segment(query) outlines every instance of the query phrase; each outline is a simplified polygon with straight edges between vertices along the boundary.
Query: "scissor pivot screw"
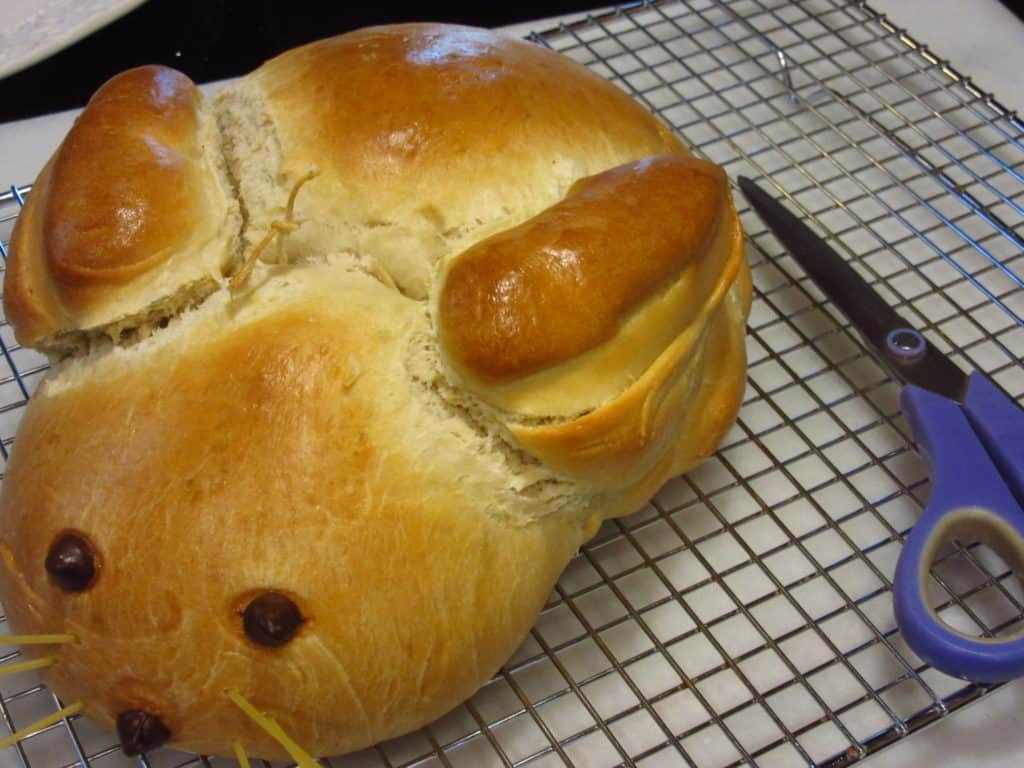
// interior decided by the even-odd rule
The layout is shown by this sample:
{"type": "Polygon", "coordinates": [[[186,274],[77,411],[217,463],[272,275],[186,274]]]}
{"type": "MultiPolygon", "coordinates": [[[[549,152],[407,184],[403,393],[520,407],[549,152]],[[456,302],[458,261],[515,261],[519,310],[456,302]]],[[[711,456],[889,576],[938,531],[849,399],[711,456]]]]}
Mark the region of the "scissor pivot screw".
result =
{"type": "Polygon", "coordinates": [[[887,349],[897,362],[904,363],[910,363],[915,362],[923,357],[927,350],[927,343],[922,334],[912,328],[899,328],[890,332],[886,338],[887,349]]]}

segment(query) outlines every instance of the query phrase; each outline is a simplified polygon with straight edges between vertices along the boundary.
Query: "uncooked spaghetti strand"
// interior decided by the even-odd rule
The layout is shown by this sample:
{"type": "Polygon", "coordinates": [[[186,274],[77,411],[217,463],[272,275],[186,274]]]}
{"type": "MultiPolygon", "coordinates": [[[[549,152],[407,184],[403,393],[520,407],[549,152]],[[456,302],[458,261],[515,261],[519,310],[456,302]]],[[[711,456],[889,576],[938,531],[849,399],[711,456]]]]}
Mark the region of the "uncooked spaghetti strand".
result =
{"type": "Polygon", "coordinates": [[[28,660],[6,665],[0,665],[0,677],[11,675],[21,672],[43,668],[47,667],[55,663],[56,658],[52,656],[46,656],[38,659],[28,660]]]}
{"type": "Polygon", "coordinates": [[[0,750],[10,746],[36,733],[61,720],[76,714],[82,710],[83,706],[82,702],[75,702],[35,722],[30,725],[11,734],[0,741],[0,750]]]}
{"type": "Polygon", "coordinates": [[[287,734],[273,718],[257,709],[236,691],[227,691],[227,696],[248,716],[261,728],[284,748],[300,768],[321,768],[314,758],[305,751],[293,740],[287,734]]]}

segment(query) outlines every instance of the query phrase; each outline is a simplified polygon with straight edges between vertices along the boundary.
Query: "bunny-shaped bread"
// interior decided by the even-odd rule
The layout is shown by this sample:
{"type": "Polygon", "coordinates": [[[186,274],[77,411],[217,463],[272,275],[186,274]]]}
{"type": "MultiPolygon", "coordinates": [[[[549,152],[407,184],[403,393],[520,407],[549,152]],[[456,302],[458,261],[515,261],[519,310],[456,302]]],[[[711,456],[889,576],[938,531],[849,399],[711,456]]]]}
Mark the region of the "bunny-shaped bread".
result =
{"type": "Polygon", "coordinates": [[[48,351],[54,364],[24,412],[0,497],[0,595],[15,633],[69,635],[54,647],[26,646],[26,655],[54,657],[42,674],[56,693],[120,735],[129,754],[166,744],[201,753],[230,755],[237,739],[249,754],[276,759],[292,753],[239,702],[263,711],[310,754],[338,755],[414,729],[466,699],[500,667],[527,633],[566,563],[606,518],[634,512],[667,480],[711,455],[734,420],[745,384],[744,328],[751,297],[740,227],[722,169],[691,156],[661,123],[615,86],[568,59],[538,46],[474,28],[418,24],[365,29],[289,51],[208,99],[182,74],[160,66],[131,70],[100,88],[33,188],[16,228],[4,288],[5,309],[20,342],[48,351]]]}

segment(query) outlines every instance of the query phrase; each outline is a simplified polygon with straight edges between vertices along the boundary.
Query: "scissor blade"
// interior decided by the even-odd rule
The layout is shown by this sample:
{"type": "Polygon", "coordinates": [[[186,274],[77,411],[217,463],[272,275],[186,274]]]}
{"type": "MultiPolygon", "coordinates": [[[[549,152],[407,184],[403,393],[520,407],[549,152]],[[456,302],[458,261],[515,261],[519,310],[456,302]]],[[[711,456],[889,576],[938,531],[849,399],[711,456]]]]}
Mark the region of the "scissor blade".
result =
{"type": "Polygon", "coordinates": [[[866,283],[848,263],[815,233],[776,199],[747,178],[737,177],[740,187],[753,207],[794,258],[824,292],[853,323],[888,368],[905,383],[911,383],[961,402],[966,390],[967,377],[961,369],[938,350],[866,283]],[[889,342],[891,334],[905,330],[924,340],[924,351],[912,358],[889,342]]]}

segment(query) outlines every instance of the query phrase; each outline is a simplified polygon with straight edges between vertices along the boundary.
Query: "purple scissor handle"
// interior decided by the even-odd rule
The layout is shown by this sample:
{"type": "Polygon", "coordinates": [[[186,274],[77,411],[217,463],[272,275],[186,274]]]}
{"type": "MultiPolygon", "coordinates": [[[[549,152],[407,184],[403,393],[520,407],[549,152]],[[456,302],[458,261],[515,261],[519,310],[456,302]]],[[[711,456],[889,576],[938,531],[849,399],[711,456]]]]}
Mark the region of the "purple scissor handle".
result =
{"type": "Polygon", "coordinates": [[[848,316],[879,357],[905,386],[900,401],[913,431],[915,444],[930,465],[933,482],[931,498],[901,550],[893,582],[895,618],[906,642],[923,660],[947,674],[977,682],[1000,682],[1024,675],[1024,630],[1008,636],[982,638],[964,634],[939,619],[926,597],[930,569],[940,544],[953,538],[978,539],[992,547],[1020,575],[1024,570],[1024,410],[979,371],[968,376],[898,314],[836,252],[785,207],[749,179],[738,178],[746,197],[799,264],[848,316]]]}
{"type": "Polygon", "coordinates": [[[919,449],[931,465],[933,485],[929,503],[907,538],[898,561],[894,581],[895,616],[906,642],[924,661],[953,676],[984,683],[1000,682],[1024,675],[1024,632],[996,639],[973,637],[957,631],[938,618],[927,601],[929,570],[941,542],[974,536],[987,544],[1019,573],[1024,573],[1024,511],[1013,494],[1024,488],[1024,413],[980,373],[972,373],[962,405],[911,384],[903,389],[901,401],[919,449]]]}

